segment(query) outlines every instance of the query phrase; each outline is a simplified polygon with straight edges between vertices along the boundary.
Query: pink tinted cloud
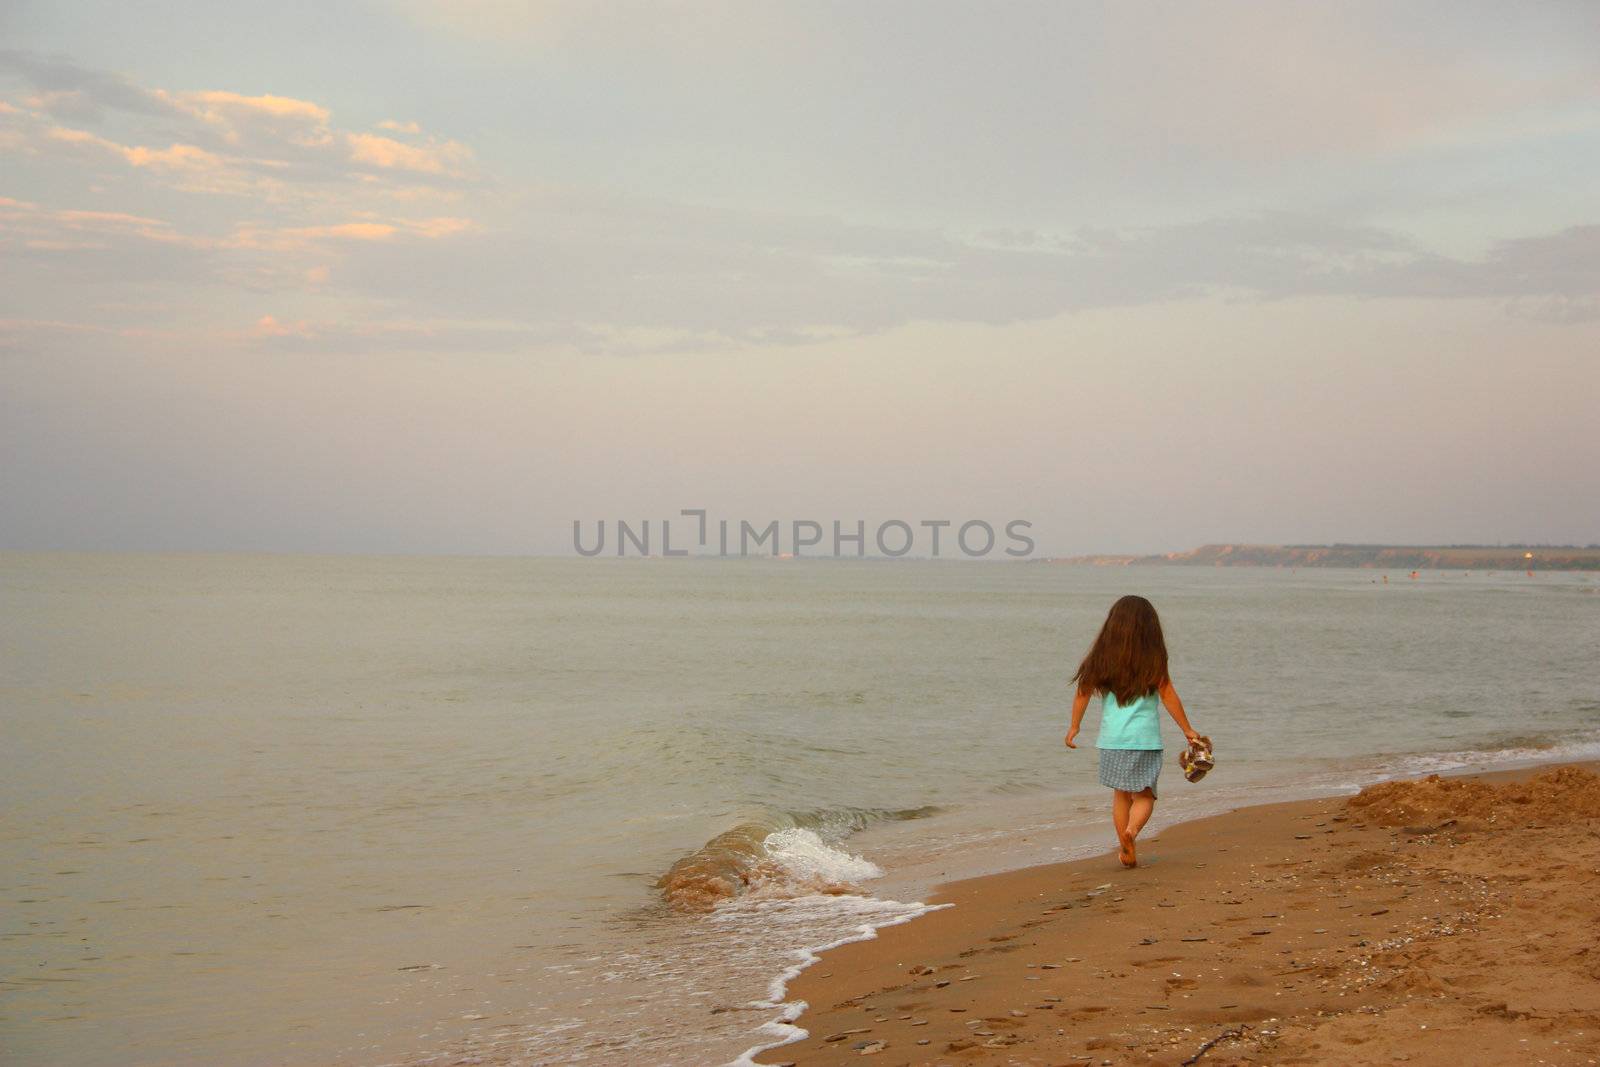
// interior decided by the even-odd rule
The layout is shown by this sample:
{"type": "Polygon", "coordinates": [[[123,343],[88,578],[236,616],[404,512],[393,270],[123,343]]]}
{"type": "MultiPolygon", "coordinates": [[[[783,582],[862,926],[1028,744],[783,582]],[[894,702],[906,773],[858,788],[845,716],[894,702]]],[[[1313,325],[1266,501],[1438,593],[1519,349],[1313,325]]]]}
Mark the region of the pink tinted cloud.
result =
{"type": "Polygon", "coordinates": [[[292,337],[309,338],[311,334],[310,325],[306,321],[283,322],[270,314],[259,317],[251,331],[251,336],[258,339],[292,337]]]}
{"type": "Polygon", "coordinates": [[[0,144],[35,155],[72,154],[81,160],[113,159],[193,191],[247,194],[285,200],[306,196],[369,200],[375,195],[416,201],[432,196],[452,197],[476,180],[475,155],[469,147],[453,139],[425,136],[417,123],[386,120],[378,128],[405,138],[338,128],[329,108],[312,100],[272,93],[248,95],[226,90],[171,91],[118,83],[138,108],[111,104],[81,90],[38,92],[4,108],[0,144]],[[127,117],[126,133],[111,135],[95,132],[94,125],[110,105],[127,117]]]}
{"type": "Polygon", "coordinates": [[[433,175],[462,175],[472,159],[471,151],[457,141],[430,142],[420,145],[407,144],[390,138],[368,133],[351,133],[346,135],[352,162],[387,170],[401,170],[433,175]]]}
{"type": "Polygon", "coordinates": [[[92,148],[121,158],[131,166],[173,171],[220,170],[226,165],[221,158],[195,145],[175,142],[163,149],[137,145],[124,145],[84,130],[56,126],[49,129],[45,135],[49,140],[75,146],[92,148]]]}
{"type": "Polygon", "coordinates": [[[294,251],[347,242],[367,243],[412,238],[431,240],[447,238],[474,229],[472,219],[453,217],[437,217],[418,219],[388,218],[367,218],[323,225],[273,228],[243,226],[236,231],[229,243],[235,247],[279,251],[294,251]]]}
{"type": "Polygon", "coordinates": [[[208,90],[168,95],[181,106],[213,121],[226,121],[229,114],[254,113],[298,120],[325,126],[331,118],[327,108],[309,101],[270,94],[251,96],[220,90],[208,90]]]}

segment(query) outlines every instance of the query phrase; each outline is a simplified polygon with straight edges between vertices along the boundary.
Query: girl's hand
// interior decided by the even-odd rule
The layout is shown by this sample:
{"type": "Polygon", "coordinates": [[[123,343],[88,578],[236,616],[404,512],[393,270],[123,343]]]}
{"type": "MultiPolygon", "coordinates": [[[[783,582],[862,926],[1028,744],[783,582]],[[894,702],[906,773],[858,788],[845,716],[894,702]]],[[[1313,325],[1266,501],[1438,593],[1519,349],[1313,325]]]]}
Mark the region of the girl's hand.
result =
{"type": "Polygon", "coordinates": [[[1185,733],[1186,740],[1191,744],[1195,744],[1200,740],[1200,736],[1196,731],[1190,730],[1185,733]]]}
{"type": "Polygon", "coordinates": [[[1066,735],[1065,740],[1066,747],[1076,749],[1075,739],[1079,731],[1077,727],[1072,727],[1066,735]]]}

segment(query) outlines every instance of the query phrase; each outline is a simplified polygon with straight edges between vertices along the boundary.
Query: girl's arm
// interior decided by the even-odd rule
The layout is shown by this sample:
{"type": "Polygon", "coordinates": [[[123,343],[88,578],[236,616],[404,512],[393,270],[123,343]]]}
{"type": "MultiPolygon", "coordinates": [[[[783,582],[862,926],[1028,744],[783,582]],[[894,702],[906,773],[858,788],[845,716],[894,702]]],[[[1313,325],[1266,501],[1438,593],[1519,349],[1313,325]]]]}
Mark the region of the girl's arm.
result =
{"type": "Polygon", "coordinates": [[[1182,702],[1169,677],[1161,686],[1159,692],[1162,703],[1182,731],[1186,739],[1193,743],[1199,736],[1188,721],[1182,702]]]}
{"type": "Polygon", "coordinates": [[[1075,739],[1080,729],[1082,720],[1092,695],[1090,691],[1079,688],[1075,696],[1071,711],[1071,720],[1069,730],[1065,738],[1065,743],[1067,747],[1076,749],[1075,739]]]}

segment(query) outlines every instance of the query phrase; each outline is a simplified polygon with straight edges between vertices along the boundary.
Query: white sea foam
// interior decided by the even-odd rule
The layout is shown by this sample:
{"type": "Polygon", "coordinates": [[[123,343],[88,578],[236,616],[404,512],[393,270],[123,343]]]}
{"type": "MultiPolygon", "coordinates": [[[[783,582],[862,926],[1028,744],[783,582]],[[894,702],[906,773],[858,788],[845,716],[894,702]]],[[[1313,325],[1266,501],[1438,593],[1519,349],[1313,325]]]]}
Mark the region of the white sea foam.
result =
{"type": "Polygon", "coordinates": [[[792,962],[770,981],[765,999],[750,1002],[749,1007],[777,1009],[778,1016],[757,1028],[757,1032],[771,1038],[747,1049],[726,1067],[756,1067],[753,1057],[763,1052],[805,1039],[809,1032],[795,1023],[808,1006],[805,1001],[786,1001],[788,985],[826,951],[850,943],[874,939],[879,929],[902,924],[929,912],[952,906],[901,902],[854,895],[813,895],[782,901],[742,901],[720,906],[711,921],[736,929],[752,922],[764,930],[785,926],[806,930],[846,925],[847,933],[827,941],[803,947],[791,953],[792,962]]]}
{"type": "Polygon", "coordinates": [[[789,828],[771,833],[763,840],[763,848],[768,858],[779,867],[787,878],[800,885],[834,885],[855,884],[881,877],[883,870],[868,860],[831,846],[815,831],[804,828],[789,828]]]}

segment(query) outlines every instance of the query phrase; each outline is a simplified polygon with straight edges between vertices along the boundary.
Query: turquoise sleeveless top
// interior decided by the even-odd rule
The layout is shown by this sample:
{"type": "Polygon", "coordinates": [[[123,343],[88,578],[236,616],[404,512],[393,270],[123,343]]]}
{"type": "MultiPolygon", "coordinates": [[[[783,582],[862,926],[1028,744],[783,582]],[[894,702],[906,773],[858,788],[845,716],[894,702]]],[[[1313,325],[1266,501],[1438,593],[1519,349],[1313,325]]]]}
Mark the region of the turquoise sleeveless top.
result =
{"type": "Polygon", "coordinates": [[[1162,746],[1159,724],[1160,697],[1158,691],[1152,691],[1124,706],[1119,704],[1115,695],[1109,692],[1104,693],[1100,727],[1095,747],[1103,749],[1160,750],[1162,746]]]}

